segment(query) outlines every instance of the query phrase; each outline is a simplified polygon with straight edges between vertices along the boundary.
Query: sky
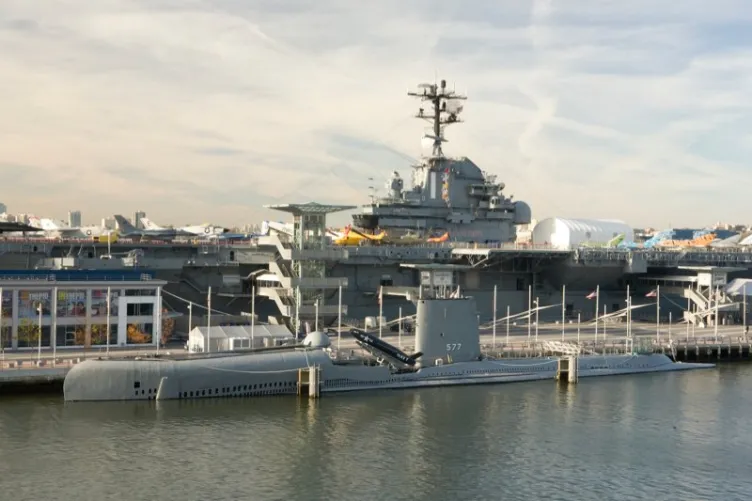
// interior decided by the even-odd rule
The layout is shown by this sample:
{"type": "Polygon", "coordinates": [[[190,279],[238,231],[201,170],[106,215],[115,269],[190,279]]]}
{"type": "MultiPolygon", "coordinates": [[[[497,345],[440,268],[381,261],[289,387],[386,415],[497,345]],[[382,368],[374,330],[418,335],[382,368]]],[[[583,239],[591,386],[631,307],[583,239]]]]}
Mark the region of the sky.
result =
{"type": "Polygon", "coordinates": [[[469,97],[463,112],[465,123],[448,128],[444,152],[467,157],[506,184],[506,194],[531,205],[534,217],[619,218],[635,226],[702,226],[720,221],[752,224],[752,13],[747,0],[620,1],[418,0],[355,2],[348,0],[1,0],[0,23],[0,200],[13,212],[63,219],[70,208],[82,210],[84,223],[98,223],[103,216],[144,210],[154,222],[180,224],[210,222],[234,226],[287,215],[262,208],[264,204],[306,202],[357,205],[368,202],[369,186],[381,188],[394,169],[409,179],[410,164],[427,152],[420,145],[426,124],[411,117],[420,105],[405,94],[410,87],[443,78],[469,97]]]}

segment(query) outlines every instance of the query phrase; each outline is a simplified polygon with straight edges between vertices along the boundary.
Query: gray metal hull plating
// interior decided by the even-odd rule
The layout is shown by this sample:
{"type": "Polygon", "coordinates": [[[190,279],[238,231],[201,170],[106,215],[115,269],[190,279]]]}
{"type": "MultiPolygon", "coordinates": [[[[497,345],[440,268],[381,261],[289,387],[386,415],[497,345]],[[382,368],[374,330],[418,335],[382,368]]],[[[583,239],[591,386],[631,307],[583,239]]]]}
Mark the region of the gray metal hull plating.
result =
{"type": "MultiPolygon", "coordinates": [[[[411,373],[395,373],[385,366],[376,366],[337,364],[322,350],[209,357],[184,360],[155,359],[151,360],[88,360],[74,367],[67,375],[64,384],[65,401],[159,400],[228,397],[254,397],[297,393],[298,370],[313,365],[321,367],[322,393],[477,384],[489,384],[554,379],[557,369],[557,358],[539,358],[487,360],[426,367],[411,373]]],[[[712,364],[692,364],[674,363],[664,355],[591,355],[578,358],[579,377],[674,371],[712,367],[712,364]]]]}

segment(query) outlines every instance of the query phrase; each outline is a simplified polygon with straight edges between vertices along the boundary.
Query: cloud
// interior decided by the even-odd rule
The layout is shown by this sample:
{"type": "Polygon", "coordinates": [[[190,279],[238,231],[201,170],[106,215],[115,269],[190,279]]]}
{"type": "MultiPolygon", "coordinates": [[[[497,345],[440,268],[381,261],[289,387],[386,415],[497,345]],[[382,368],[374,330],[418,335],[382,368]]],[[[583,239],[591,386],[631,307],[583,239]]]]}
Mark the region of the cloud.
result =
{"type": "Polygon", "coordinates": [[[318,201],[343,204],[365,203],[371,185],[380,188],[394,169],[410,179],[410,163],[421,155],[420,138],[426,125],[410,118],[419,105],[404,95],[408,86],[442,77],[470,96],[463,114],[467,123],[448,128],[446,153],[467,156],[506,183],[508,193],[531,204],[535,216],[618,217],[637,225],[703,225],[720,220],[744,222],[748,211],[747,187],[752,185],[750,125],[752,70],[752,12],[742,0],[684,1],[679,4],[647,2],[576,2],[483,0],[461,3],[452,0],[386,1],[355,4],[346,1],[120,0],[39,2],[4,0],[0,16],[0,96],[0,174],[8,187],[0,197],[12,211],[59,217],[68,209],[81,209],[88,223],[110,214],[145,210],[155,222],[213,221],[229,225],[285,216],[261,209],[267,203],[318,201]]]}

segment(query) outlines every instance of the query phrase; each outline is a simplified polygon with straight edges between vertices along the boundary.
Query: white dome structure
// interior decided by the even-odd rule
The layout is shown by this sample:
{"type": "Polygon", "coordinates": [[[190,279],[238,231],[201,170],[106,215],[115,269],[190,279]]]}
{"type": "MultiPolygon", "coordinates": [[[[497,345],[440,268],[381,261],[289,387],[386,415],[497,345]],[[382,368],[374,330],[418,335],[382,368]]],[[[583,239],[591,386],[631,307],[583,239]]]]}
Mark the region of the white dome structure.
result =
{"type": "Polygon", "coordinates": [[[629,242],[634,241],[634,233],[632,228],[624,222],[619,220],[610,220],[568,219],[557,217],[543,219],[535,226],[532,232],[532,243],[537,246],[547,245],[559,250],[569,250],[584,244],[605,244],[619,235],[623,235],[623,240],[629,242]]]}
{"type": "Polygon", "coordinates": [[[315,331],[308,334],[304,339],[302,343],[305,346],[313,348],[327,348],[331,345],[331,341],[329,337],[326,333],[319,331],[315,331]]]}

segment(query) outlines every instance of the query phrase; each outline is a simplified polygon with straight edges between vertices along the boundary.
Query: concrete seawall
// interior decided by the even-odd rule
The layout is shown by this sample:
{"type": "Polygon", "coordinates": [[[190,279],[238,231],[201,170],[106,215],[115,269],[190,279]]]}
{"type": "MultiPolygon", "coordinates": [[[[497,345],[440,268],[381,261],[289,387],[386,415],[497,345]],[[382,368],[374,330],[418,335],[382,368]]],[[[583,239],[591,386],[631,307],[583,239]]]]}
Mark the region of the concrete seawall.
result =
{"type": "Polygon", "coordinates": [[[0,370],[0,396],[11,394],[23,394],[43,392],[61,393],[65,376],[72,366],[71,364],[66,364],[53,367],[4,367],[0,370]]]}

